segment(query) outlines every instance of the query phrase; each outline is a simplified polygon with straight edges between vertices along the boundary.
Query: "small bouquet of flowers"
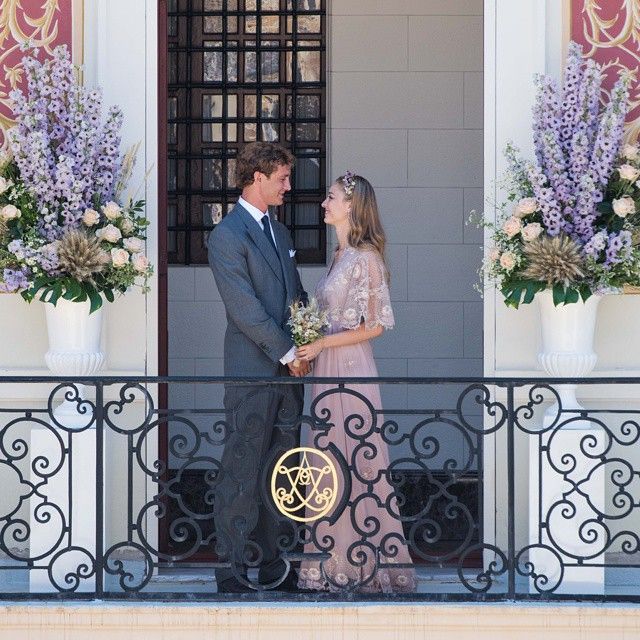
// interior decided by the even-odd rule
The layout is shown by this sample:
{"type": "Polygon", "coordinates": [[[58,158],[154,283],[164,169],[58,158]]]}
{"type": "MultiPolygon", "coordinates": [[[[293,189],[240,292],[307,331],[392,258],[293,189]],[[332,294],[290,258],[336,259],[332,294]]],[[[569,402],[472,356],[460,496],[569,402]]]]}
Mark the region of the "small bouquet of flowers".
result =
{"type": "Polygon", "coordinates": [[[570,43],[562,90],[551,77],[538,76],[533,128],[535,160],[524,161],[512,145],[507,145],[505,153],[509,168],[503,184],[508,193],[507,202],[497,205],[496,222],[478,221],[491,232],[493,244],[483,264],[483,274],[501,290],[506,304],[516,308],[522,303],[531,303],[538,291],[551,288],[555,305],[573,303],[597,293],[622,290],[623,285],[640,285],[640,248],[636,245],[640,222],[640,153],[637,145],[623,144],[624,122],[627,109],[629,77],[621,76],[612,90],[604,107],[600,108],[602,71],[593,60],[583,61],[580,45],[570,43]]]}
{"type": "Polygon", "coordinates": [[[314,342],[323,336],[325,328],[329,327],[328,315],[327,311],[321,311],[318,303],[315,298],[311,298],[306,306],[299,300],[293,302],[290,306],[290,317],[287,324],[291,327],[291,333],[295,346],[298,347],[314,342]]]}
{"type": "Polygon", "coordinates": [[[143,213],[144,202],[130,200],[122,205],[122,193],[133,171],[136,147],[122,158],[119,151],[122,114],[118,108],[110,109],[103,124],[101,94],[80,86],[66,47],[57,47],[51,59],[40,63],[34,54],[23,59],[28,85],[27,96],[16,90],[11,93],[17,124],[7,133],[11,151],[0,160],[0,293],[19,292],[30,303],[35,297],[55,305],[60,298],[76,302],[90,301],[91,313],[102,305],[102,297],[112,303],[117,292],[123,293],[137,283],[144,291],[152,269],[145,255],[145,230],[149,223],[143,213]]]}

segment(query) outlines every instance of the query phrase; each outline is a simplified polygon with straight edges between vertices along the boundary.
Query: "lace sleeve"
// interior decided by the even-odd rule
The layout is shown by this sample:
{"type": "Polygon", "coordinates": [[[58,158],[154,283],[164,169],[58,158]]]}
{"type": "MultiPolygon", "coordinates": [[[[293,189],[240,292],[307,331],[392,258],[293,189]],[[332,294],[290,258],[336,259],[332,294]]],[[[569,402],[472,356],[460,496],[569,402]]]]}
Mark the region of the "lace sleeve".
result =
{"type": "Polygon", "coordinates": [[[389,289],[386,281],[384,264],[380,256],[372,251],[359,251],[354,261],[347,281],[347,285],[342,307],[338,312],[336,319],[341,327],[345,329],[357,329],[363,321],[367,330],[382,326],[387,329],[393,328],[395,323],[390,301],[389,289]]]}

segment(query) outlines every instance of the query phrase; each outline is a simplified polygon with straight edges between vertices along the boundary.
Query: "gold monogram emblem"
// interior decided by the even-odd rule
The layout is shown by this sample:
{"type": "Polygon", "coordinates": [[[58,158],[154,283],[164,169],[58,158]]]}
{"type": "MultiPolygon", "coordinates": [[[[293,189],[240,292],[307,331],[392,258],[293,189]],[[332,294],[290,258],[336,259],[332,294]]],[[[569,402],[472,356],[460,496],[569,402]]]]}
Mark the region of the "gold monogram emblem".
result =
{"type": "Polygon", "coordinates": [[[300,522],[309,522],[314,521],[328,514],[335,503],[338,491],[337,475],[334,463],[324,452],[308,447],[290,449],[278,459],[271,476],[271,491],[275,505],[283,515],[300,522]]]}

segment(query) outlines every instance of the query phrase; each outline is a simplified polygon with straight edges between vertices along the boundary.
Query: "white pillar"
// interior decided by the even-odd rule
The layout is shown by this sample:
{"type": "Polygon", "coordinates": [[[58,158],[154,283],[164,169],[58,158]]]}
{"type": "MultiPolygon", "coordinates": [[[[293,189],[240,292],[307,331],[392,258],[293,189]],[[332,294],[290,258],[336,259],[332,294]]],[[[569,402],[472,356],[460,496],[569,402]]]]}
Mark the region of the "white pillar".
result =
{"type": "Polygon", "coordinates": [[[536,588],[534,577],[530,577],[530,593],[547,592],[560,583],[553,593],[569,595],[604,594],[605,574],[603,565],[605,558],[599,551],[606,546],[606,530],[595,522],[597,516],[605,510],[605,477],[603,472],[591,473],[601,462],[595,455],[605,447],[605,435],[602,429],[593,425],[584,429],[572,429],[564,427],[544,433],[541,437],[532,434],[529,440],[530,465],[529,484],[529,544],[534,546],[528,552],[535,574],[547,576],[547,584],[540,582],[536,588]],[[573,555],[582,558],[594,555],[580,566],[567,567],[563,564],[577,565],[578,561],[573,555]]]}
{"type": "Polygon", "coordinates": [[[47,427],[39,425],[32,428],[30,445],[31,459],[31,482],[38,487],[37,494],[31,497],[29,511],[30,515],[29,558],[44,556],[35,561],[30,573],[30,592],[35,593],[56,592],[68,589],[77,583],[75,576],[79,576],[79,583],[75,592],[95,591],[95,574],[85,577],[93,572],[96,553],[96,428],[92,427],[82,431],[68,433],[52,425],[47,427]],[[65,454],[62,447],[69,449],[65,454]]]}

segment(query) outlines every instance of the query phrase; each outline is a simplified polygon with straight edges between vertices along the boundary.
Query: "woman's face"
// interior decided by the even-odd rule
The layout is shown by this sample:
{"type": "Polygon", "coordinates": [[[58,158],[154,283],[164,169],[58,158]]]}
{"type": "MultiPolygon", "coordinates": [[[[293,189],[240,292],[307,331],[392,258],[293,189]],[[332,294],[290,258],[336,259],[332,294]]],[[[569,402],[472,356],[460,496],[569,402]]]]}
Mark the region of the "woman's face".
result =
{"type": "Polygon", "coordinates": [[[326,198],[321,205],[325,213],[324,218],[324,222],[331,225],[338,226],[349,223],[349,213],[351,205],[349,201],[345,199],[345,194],[342,188],[335,182],[330,188],[326,198]]]}

